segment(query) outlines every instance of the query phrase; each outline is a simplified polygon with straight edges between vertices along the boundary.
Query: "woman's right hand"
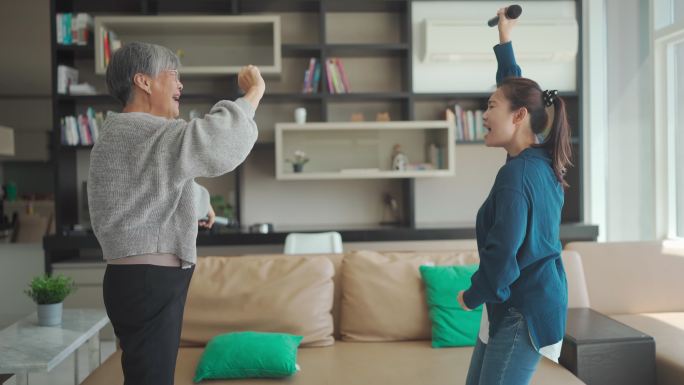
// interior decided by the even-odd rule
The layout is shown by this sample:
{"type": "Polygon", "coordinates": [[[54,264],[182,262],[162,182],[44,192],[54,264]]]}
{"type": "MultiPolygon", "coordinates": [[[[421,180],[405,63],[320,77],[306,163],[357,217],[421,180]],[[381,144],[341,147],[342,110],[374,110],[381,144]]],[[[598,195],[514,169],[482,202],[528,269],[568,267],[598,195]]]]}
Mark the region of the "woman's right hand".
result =
{"type": "Polygon", "coordinates": [[[497,16],[499,17],[498,26],[499,35],[500,39],[500,45],[511,41],[510,36],[511,32],[513,28],[517,23],[517,19],[509,19],[505,16],[506,8],[500,8],[497,12],[497,16]]]}
{"type": "Polygon", "coordinates": [[[252,65],[249,65],[242,68],[238,74],[238,85],[243,92],[245,92],[245,97],[254,107],[256,109],[265,91],[265,83],[258,68],[252,65]]]}

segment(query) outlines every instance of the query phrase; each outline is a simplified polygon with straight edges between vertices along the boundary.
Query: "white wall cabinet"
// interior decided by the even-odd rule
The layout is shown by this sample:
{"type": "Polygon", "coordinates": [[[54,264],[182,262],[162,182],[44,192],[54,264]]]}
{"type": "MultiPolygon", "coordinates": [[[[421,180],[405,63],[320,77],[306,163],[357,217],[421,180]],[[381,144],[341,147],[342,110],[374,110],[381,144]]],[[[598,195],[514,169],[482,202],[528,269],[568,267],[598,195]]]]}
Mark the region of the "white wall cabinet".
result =
{"type": "Polygon", "coordinates": [[[97,74],[105,74],[106,70],[104,57],[105,53],[104,37],[110,30],[124,44],[133,41],[141,41],[163,45],[180,55],[182,65],[179,71],[184,75],[212,75],[235,74],[245,65],[252,64],[258,66],[264,75],[281,74],[281,30],[280,17],[276,15],[250,15],[248,16],[104,16],[95,18],[95,70],[97,74]]]}
{"type": "Polygon", "coordinates": [[[276,154],[275,159],[276,179],[281,180],[365,179],[441,177],[455,176],[455,142],[453,125],[446,121],[397,121],[395,122],[332,122],[299,124],[289,123],[277,123],[276,128],[276,154]],[[393,149],[396,144],[400,145],[403,153],[408,157],[409,164],[427,164],[431,165],[420,169],[392,170],[393,149]],[[303,172],[294,172],[292,165],[286,161],[294,156],[295,151],[304,151],[310,160],[303,168],[303,172]],[[441,161],[433,163],[434,158],[430,156],[430,144],[442,149],[441,161]]]}

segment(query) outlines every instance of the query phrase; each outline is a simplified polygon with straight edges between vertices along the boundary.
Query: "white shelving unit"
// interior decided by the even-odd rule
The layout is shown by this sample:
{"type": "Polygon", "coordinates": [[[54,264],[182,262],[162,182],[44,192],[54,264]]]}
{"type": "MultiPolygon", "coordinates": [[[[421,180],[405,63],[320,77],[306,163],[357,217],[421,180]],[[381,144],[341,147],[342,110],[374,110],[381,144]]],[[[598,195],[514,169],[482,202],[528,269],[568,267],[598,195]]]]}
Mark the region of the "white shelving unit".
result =
{"type": "Polygon", "coordinates": [[[329,122],[300,124],[290,123],[276,123],[275,163],[276,179],[281,180],[379,179],[442,177],[455,176],[455,140],[453,123],[445,121],[397,121],[393,122],[329,122]],[[410,164],[429,163],[429,147],[432,143],[443,149],[443,166],[430,169],[396,171],[392,169],[392,154],[395,143],[401,145],[402,151],[408,158],[410,164]],[[304,151],[310,159],[301,172],[296,173],[286,159],[298,150],[304,151]]]}
{"type": "Polygon", "coordinates": [[[106,69],[104,62],[104,31],[112,31],[123,44],[132,41],[141,41],[163,45],[176,52],[181,52],[181,65],[180,72],[184,75],[213,75],[236,74],[243,65],[251,64],[258,65],[263,75],[281,74],[281,23],[279,15],[249,15],[247,16],[100,16],[95,18],[95,73],[105,75],[106,69]]]}

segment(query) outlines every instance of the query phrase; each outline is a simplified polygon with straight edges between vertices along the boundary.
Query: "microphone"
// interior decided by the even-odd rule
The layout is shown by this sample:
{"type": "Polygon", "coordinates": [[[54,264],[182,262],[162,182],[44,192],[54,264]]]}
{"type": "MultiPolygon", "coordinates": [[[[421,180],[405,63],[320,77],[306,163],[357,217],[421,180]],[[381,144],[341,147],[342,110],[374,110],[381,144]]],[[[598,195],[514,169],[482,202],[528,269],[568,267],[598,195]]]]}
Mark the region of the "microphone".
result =
{"type": "MultiPolygon", "coordinates": [[[[520,5],[512,5],[508,7],[507,6],[505,13],[506,18],[511,19],[517,19],[520,15],[522,13],[522,9],[520,5]]],[[[489,20],[487,24],[488,24],[489,27],[493,27],[497,25],[498,25],[499,20],[499,16],[497,15],[489,20]]]]}

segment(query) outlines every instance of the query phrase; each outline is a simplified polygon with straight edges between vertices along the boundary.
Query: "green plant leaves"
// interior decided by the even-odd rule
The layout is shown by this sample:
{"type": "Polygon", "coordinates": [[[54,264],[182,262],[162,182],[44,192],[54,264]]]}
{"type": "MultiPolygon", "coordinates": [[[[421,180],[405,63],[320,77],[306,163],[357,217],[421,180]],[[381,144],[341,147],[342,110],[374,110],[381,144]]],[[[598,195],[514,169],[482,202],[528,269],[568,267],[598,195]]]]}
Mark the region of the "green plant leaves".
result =
{"type": "Polygon", "coordinates": [[[24,292],[38,304],[53,304],[62,302],[68,295],[76,290],[75,283],[72,278],[61,275],[51,277],[47,275],[35,276],[29,284],[29,289],[24,292]]]}

